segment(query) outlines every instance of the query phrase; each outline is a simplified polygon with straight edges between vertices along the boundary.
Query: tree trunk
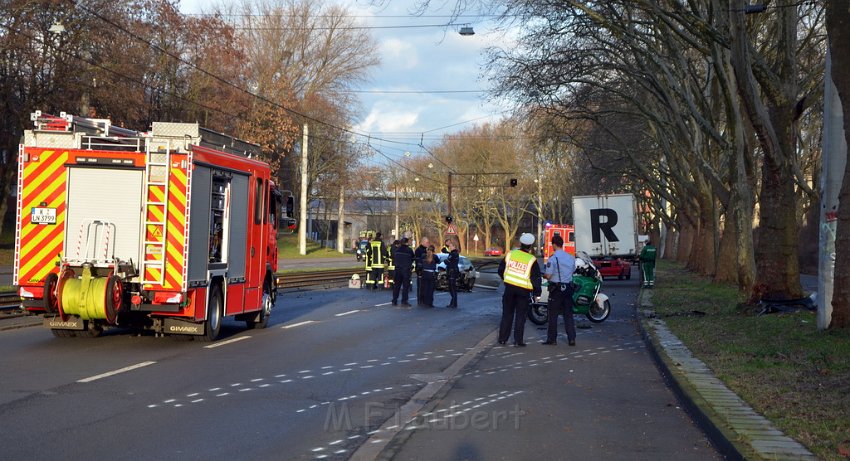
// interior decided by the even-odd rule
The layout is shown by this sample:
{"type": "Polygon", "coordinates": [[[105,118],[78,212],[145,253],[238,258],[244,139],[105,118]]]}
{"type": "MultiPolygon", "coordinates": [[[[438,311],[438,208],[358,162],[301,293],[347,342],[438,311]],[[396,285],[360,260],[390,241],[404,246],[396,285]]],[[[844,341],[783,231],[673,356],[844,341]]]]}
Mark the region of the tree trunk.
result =
{"type": "Polygon", "coordinates": [[[752,298],[783,299],[802,297],[797,252],[796,201],[791,158],[795,151],[795,139],[793,118],[797,86],[794,59],[795,38],[792,33],[795,29],[796,13],[795,8],[783,8],[778,15],[779,29],[777,48],[782,57],[777,60],[777,78],[780,82],[767,108],[756,88],[756,80],[751,67],[753,60],[742,14],[732,14],[732,38],[731,59],[741,100],[764,153],[761,179],[759,240],[755,248],[757,282],[752,293],[752,298]]]}
{"type": "Polygon", "coordinates": [[[725,223],[722,229],[717,265],[713,280],[722,283],[733,283],[737,285],[738,281],[737,258],[737,242],[738,238],[731,211],[725,212],[725,223]]]}
{"type": "MultiPolygon", "coordinates": [[[[847,162],[839,195],[839,203],[835,244],[836,254],[833,287],[831,328],[850,328],[850,162],[847,162]]],[[[837,89],[843,112],[844,133],[848,146],[850,146],[850,5],[844,0],[831,0],[827,2],[826,25],[829,39],[832,70],[831,75],[837,89]]]]}
{"type": "MultiPolygon", "coordinates": [[[[765,287],[764,297],[768,299],[794,299],[802,297],[797,244],[798,238],[796,196],[790,163],[783,158],[780,152],[766,153],[762,173],[759,234],[760,238],[756,253],[758,284],[765,287]]],[[[780,150],[794,151],[793,106],[773,107],[771,111],[773,125],[779,135],[781,145],[780,150]]]]}
{"type": "Polygon", "coordinates": [[[680,231],[678,227],[674,228],[670,228],[667,232],[664,244],[664,249],[663,259],[678,260],[680,231]]]}
{"type": "Polygon", "coordinates": [[[8,197],[11,197],[12,188],[15,182],[17,167],[15,160],[15,153],[9,152],[7,154],[6,163],[0,167],[0,234],[2,234],[4,226],[6,213],[8,212],[8,197]]]}
{"type": "Polygon", "coordinates": [[[677,261],[684,263],[689,261],[693,246],[694,239],[697,232],[696,227],[682,219],[679,228],[680,230],[678,242],[677,261]]]}
{"type": "Polygon", "coordinates": [[[736,94],[737,84],[730,51],[715,45],[713,51],[719,83],[721,88],[732,153],[729,160],[729,174],[730,194],[725,213],[725,224],[715,280],[736,283],[740,292],[749,295],[752,291],[756,275],[754,248],[752,230],[754,201],[749,172],[747,166],[751,152],[746,142],[747,138],[739,99],[736,94]]]}

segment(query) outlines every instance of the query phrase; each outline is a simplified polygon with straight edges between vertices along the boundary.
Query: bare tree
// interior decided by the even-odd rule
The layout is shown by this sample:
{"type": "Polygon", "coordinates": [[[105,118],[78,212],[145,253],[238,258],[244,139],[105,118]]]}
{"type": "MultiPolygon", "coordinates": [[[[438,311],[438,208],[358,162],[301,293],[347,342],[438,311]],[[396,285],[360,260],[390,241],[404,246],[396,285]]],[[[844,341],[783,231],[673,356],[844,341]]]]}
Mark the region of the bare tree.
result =
{"type": "MultiPolygon", "coordinates": [[[[348,141],[345,129],[350,125],[358,103],[347,90],[366,79],[370,70],[379,63],[375,43],[366,30],[355,28],[355,18],[347,9],[318,2],[303,0],[246,0],[241,7],[241,22],[238,26],[245,48],[248,62],[249,85],[264,99],[263,103],[285,108],[293,124],[310,123],[308,191],[313,190],[313,183],[321,178],[340,178],[339,172],[358,162],[352,150],[344,147],[348,141]]],[[[282,165],[278,175],[290,190],[299,190],[300,175],[292,175],[297,169],[295,162],[282,160],[299,141],[297,130],[273,133],[268,136],[281,138],[280,149],[275,155],[282,165]]],[[[271,127],[283,115],[280,110],[267,112],[270,119],[257,119],[257,125],[271,127]]]]}
{"type": "Polygon", "coordinates": [[[687,2],[635,1],[555,4],[518,0],[503,3],[506,16],[526,23],[518,45],[511,50],[493,50],[491,68],[501,94],[513,96],[542,109],[568,127],[583,119],[582,129],[568,137],[585,152],[586,177],[596,177],[589,185],[603,192],[607,186],[633,192],[649,191],[654,214],[676,229],[678,256],[695,269],[707,274],[734,273],[743,292],[759,297],[796,297],[799,293],[796,238],[797,208],[787,206],[813,194],[805,180],[797,150],[796,122],[810,107],[821,61],[811,57],[819,55],[821,7],[780,2],[766,16],[745,20],[743,1],[734,8],[715,0],[687,2]],[[754,247],[752,233],[755,184],[760,185],[762,237],[754,247]],[[799,56],[805,56],[809,65],[802,73],[795,67],[799,56]],[[661,198],[672,206],[672,214],[660,206],[661,198]]]}

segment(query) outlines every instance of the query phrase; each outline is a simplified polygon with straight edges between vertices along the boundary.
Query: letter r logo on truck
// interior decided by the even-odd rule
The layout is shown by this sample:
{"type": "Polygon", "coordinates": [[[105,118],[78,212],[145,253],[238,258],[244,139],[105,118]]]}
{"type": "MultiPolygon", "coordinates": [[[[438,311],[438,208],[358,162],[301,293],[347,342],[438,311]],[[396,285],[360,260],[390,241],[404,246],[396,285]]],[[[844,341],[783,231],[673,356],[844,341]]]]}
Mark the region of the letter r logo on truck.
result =
{"type": "Polygon", "coordinates": [[[591,223],[592,242],[595,243],[601,242],[600,232],[604,234],[607,241],[612,242],[620,241],[612,230],[618,224],[618,217],[615,210],[605,208],[603,209],[590,209],[591,223]],[[603,223],[602,217],[606,218],[603,223]]]}

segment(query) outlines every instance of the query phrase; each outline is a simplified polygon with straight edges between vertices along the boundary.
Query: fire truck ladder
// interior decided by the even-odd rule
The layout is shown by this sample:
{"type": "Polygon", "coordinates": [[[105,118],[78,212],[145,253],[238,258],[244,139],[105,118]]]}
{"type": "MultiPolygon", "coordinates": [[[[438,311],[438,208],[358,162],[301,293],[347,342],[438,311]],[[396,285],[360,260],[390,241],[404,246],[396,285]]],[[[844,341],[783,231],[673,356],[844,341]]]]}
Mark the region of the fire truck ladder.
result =
{"type": "Polygon", "coordinates": [[[75,254],[75,259],[67,259],[71,264],[78,265],[85,263],[92,263],[96,266],[111,264],[115,262],[114,251],[114,244],[116,229],[115,224],[109,221],[94,219],[86,219],[81,222],[79,230],[75,254]]]}
{"type": "Polygon", "coordinates": [[[164,150],[150,151],[152,146],[148,145],[146,152],[145,183],[145,195],[144,208],[145,212],[144,231],[144,253],[140,268],[142,280],[141,284],[154,284],[163,285],[165,277],[165,268],[167,237],[168,207],[169,191],[169,172],[171,157],[171,146],[170,141],[164,150]]]}

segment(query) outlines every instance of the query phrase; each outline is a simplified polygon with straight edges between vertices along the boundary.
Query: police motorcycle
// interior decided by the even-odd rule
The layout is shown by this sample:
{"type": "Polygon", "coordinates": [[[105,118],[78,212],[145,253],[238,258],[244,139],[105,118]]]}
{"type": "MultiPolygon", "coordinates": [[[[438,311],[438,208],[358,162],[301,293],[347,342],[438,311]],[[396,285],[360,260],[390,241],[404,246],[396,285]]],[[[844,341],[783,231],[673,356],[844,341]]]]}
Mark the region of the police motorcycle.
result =
{"type": "MultiPolygon", "coordinates": [[[[611,306],[608,296],[600,292],[602,283],[602,276],[593,264],[592,260],[585,252],[579,251],[576,255],[576,268],[572,278],[573,288],[573,314],[584,314],[591,322],[600,323],[604,321],[610,316],[611,306]]],[[[533,299],[528,314],[529,319],[536,325],[544,325],[548,323],[548,281],[544,280],[542,296],[538,299],[533,299]]]]}

